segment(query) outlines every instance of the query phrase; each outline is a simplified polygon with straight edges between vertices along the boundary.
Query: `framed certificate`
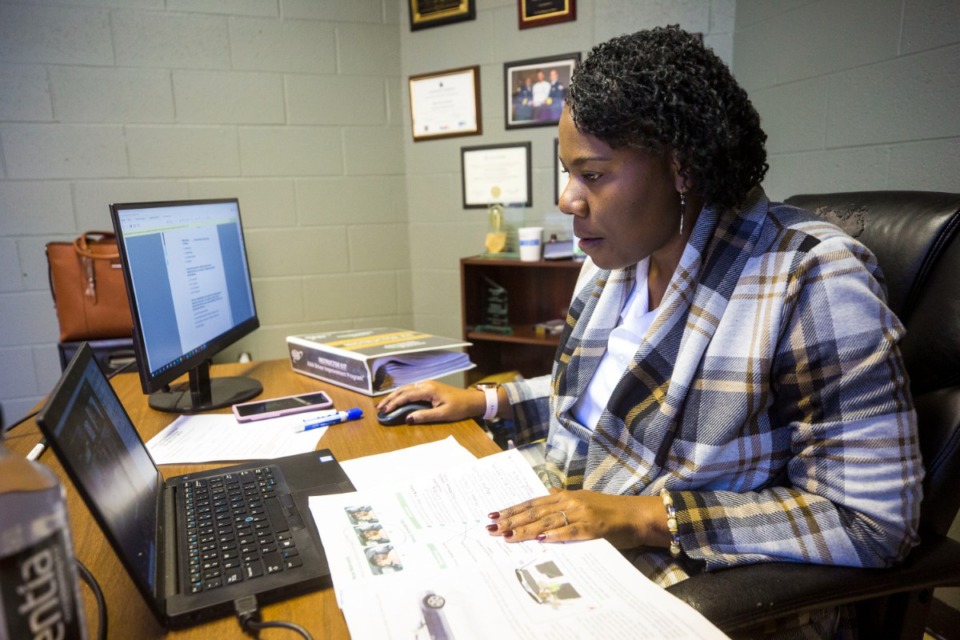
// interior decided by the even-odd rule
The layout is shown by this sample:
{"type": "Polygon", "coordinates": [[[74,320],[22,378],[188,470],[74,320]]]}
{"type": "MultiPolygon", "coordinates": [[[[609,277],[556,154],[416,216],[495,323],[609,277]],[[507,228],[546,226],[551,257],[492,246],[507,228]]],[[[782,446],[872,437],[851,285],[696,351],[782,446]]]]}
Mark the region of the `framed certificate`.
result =
{"type": "Polygon", "coordinates": [[[476,16],[475,0],[409,0],[410,19],[411,31],[448,24],[461,21],[474,20],[476,16]]]}
{"type": "Polygon", "coordinates": [[[519,28],[523,29],[570,21],[574,21],[576,17],[576,0],[518,0],[519,22],[519,28]]]}
{"type": "Polygon", "coordinates": [[[409,86],[413,140],[417,142],[431,139],[482,134],[480,99],[479,65],[451,70],[409,77],[409,86]]]}
{"type": "Polygon", "coordinates": [[[463,191],[463,208],[486,208],[493,203],[512,205],[532,206],[531,183],[531,142],[509,144],[466,147],[461,148],[463,191]]]}

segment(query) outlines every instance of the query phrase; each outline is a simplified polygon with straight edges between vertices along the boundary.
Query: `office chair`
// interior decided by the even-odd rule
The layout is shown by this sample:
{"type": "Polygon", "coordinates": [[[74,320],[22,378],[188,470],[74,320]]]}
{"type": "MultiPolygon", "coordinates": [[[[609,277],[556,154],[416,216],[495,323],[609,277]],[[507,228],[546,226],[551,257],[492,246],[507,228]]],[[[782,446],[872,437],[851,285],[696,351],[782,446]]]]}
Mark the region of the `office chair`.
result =
{"type": "Polygon", "coordinates": [[[901,347],[916,406],[921,450],[926,473],[920,523],[921,541],[901,565],[883,570],[786,563],[764,563],[701,574],[668,588],[732,637],[762,637],[762,624],[787,615],[855,603],[861,638],[922,638],[934,587],[960,586],[960,543],[946,536],[960,506],[960,237],[960,194],[904,191],[870,192],[799,195],[787,199],[787,203],[807,209],[844,229],[874,252],[886,279],[890,306],[908,328],[901,347]]]}

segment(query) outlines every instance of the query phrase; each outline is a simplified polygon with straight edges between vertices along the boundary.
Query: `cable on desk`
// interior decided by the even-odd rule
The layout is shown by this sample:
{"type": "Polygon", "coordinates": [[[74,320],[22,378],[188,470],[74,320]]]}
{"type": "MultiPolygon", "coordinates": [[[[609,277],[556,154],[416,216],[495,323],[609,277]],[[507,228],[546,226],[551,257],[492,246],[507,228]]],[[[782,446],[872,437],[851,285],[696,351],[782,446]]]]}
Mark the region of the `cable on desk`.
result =
{"type": "Polygon", "coordinates": [[[96,580],[92,574],[79,559],[76,559],[76,565],[80,576],[87,584],[91,589],[96,600],[98,613],[98,631],[97,636],[98,640],[105,640],[107,637],[107,628],[108,624],[106,604],[104,596],[96,580]]]}
{"type": "Polygon", "coordinates": [[[259,608],[255,596],[247,596],[234,601],[234,605],[238,620],[245,634],[258,638],[260,630],[268,628],[283,628],[293,631],[306,640],[313,640],[309,632],[302,627],[294,623],[281,621],[263,622],[260,618],[259,608]]]}

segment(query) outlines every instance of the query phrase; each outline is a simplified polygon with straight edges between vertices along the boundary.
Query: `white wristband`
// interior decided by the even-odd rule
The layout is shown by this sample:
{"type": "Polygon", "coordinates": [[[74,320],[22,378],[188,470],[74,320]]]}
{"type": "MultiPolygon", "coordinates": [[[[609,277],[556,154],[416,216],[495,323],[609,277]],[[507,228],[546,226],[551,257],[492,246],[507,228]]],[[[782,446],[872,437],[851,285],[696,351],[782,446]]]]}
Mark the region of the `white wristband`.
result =
{"type": "Polygon", "coordinates": [[[492,420],[497,417],[499,405],[498,390],[498,385],[493,384],[489,385],[478,385],[477,388],[485,393],[485,401],[486,405],[483,417],[484,420],[492,420]]]}

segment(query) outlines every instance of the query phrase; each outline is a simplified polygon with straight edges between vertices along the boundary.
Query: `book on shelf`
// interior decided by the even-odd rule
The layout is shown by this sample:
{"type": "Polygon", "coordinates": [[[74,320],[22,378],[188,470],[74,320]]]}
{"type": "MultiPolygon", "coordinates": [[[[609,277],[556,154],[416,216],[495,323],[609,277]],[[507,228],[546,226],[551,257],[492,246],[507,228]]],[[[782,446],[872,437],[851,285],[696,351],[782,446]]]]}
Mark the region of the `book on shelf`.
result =
{"type": "Polygon", "coordinates": [[[296,372],[372,396],[384,394],[397,387],[468,370],[475,366],[464,351],[471,343],[418,331],[388,327],[378,327],[367,329],[351,329],[290,336],[286,339],[292,367],[296,372]]]}

